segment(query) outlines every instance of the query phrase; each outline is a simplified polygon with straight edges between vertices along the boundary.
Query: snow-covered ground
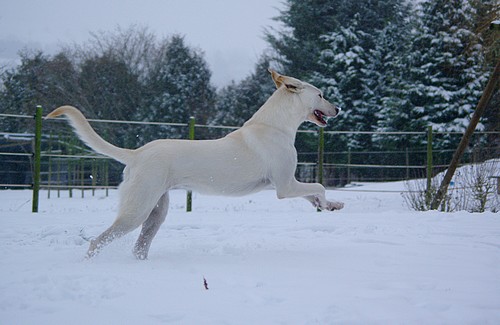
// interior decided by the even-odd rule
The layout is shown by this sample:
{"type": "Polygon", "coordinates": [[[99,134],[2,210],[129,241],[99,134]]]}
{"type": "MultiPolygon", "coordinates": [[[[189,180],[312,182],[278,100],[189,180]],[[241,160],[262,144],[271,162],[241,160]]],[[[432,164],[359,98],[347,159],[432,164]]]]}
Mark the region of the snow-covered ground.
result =
{"type": "Polygon", "coordinates": [[[500,324],[500,214],[489,213],[475,214],[464,212],[450,213],[409,211],[399,193],[380,190],[403,190],[403,183],[363,184],[350,190],[328,192],[328,197],[346,202],[342,211],[317,213],[304,199],[277,200],[272,190],[241,198],[225,198],[194,195],[194,212],[184,213],[185,192],[172,192],[169,216],[153,243],[148,261],[137,261],[130,252],[138,231],[115,242],[92,260],[83,259],[88,243],[84,238],[96,236],[112,223],[117,205],[117,192],[112,190],[107,198],[101,190],[93,198],[88,191],[84,199],[75,191],[75,198],[47,198],[46,192],[41,193],[40,213],[31,214],[31,191],[0,191],[0,324],[333,324],[500,324]],[[203,287],[204,277],[210,290],[203,287]]]}

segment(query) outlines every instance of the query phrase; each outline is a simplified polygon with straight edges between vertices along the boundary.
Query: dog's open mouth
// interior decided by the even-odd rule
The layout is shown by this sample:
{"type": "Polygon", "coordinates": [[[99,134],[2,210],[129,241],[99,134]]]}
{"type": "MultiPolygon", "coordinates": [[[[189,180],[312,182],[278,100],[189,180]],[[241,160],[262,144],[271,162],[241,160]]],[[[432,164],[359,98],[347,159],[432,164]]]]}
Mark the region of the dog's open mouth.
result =
{"type": "Polygon", "coordinates": [[[314,115],[318,123],[322,125],[326,125],[327,123],[325,117],[326,116],[322,111],[318,110],[314,110],[314,115]]]}

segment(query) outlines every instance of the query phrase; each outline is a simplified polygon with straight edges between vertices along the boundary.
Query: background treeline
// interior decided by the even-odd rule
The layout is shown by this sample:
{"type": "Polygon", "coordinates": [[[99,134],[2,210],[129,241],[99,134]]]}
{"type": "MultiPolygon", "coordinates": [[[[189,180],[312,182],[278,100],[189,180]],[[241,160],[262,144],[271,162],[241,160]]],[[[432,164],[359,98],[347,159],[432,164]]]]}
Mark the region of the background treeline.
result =
{"type": "MultiPolygon", "coordinates": [[[[217,89],[211,84],[211,72],[202,51],[188,45],[180,34],[160,40],[146,28],[136,27],[94,34],[85,44],[67,46],[54,56],[27,50],[20,53],[21,61],[15,68],[3,69],[0,75],[0,109],[1,113],[32,114],[35,105],[43,105],[47,111],[63,104],[71,104],[80,108],[89,118],[172,122],[186,123],[193,115],[198,124],[240,125],[254,113],[272,92],[274,87],[266,69],[271,66],[282,72],[311,82],[324,90],[325,96],[343,108],[343,114],[329,127],[335,130],[374,131],[424,131],[429,124],[439,131],[463,131],[487,81],[492,68],[500,56],[500,31],[493,28],[491,22],[499,18],[500,6],[496,0],[440,0],[424,1],[414,7],[411,2],[395,0],[286,0],[277,20],[282,24],[276,29],[269,29],[264,33],[270,47],[261,57],[253,72],[242,80],[217,89]]],[[[98,131],[119,146],[136,147],[151,139],[165,137],[186,137],[185,131],[166,127],[147,127],[140,125],[102,125],[98,131]]],[[[335,150],[391,150],[422,146],[426,138],[409,136],[377,136],[361,134],[333,139],[335,150]]],[[[500,131],[500,95],[497,91],[480,126],[481,131],[500,131]]],[[[5,132],[28,132],[26,121],[0,119],[0,128],[5,132]]],[[[460,137],[441,136],[434,145],[439,148],[454,148],[460,137]]],[[[499,136],[491,135],[487,145],[499,147],[499,136]]],[[[314,141],[305,139],[300,145],[314,147],[314,141]]]]}

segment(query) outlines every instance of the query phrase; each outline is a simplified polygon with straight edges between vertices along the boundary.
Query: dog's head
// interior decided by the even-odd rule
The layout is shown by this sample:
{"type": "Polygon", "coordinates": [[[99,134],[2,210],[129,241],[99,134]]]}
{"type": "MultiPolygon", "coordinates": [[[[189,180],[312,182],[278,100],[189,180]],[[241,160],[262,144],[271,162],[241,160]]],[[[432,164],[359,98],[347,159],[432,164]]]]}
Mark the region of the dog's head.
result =
{"type": "Polygon", "coordinates": [[[338,115],[341,110],[340,108],[324,99],[323,94],[319,89],[310,84],[288,76],[281,75],[273,70],[269,69],[269,71],[275,84],[278,89],[282,87],[287,91],[296,95],[299,96],[300,100],[303,104],[305,120],[312,122],[321,127],[327,126],[326,117],[334,117],[338,115]]]}

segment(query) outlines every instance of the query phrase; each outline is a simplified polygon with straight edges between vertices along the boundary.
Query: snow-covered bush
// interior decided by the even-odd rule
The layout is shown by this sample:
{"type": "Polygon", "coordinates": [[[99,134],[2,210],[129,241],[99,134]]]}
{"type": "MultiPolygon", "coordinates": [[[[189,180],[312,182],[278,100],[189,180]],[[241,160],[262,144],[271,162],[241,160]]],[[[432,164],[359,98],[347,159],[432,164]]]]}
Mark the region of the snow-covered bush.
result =
{"type": "MultiPolygon", "coordinates": [[[[458,169],[453,177],[447,192],[439,208],[442,211],[448,212],[465,210],[471,212],[483,212],[487,211],[496,212],[500,211],[500,195],[496,192],[497,187],[496,180],[492,176],[500,176],[500,159],[493,159],[477,164],[472,164],[464,166],[458,169]]],[[[441,172],[432,179],[429,191],[427,191],[427,180],[423,179],[411,180],[405,183],[407,191],[402,194],[405,201],[409,208],[420,211],[425,211],[430,209],[431,202],[444,176],[445,172],[441,172]]]]}

